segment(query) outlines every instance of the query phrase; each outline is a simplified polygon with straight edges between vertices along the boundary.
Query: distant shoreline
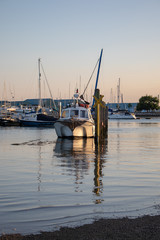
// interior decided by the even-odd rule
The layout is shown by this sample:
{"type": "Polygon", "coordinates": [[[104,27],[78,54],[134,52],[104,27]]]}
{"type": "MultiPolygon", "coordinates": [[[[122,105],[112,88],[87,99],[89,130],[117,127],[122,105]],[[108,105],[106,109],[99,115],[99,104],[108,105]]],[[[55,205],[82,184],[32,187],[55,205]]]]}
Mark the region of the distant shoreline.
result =
{"type": "Polygon", "coordinates": [[[135,112],[135,116],[137,117],[141,117],[145,118],[150,117],[160,117],[160,112],[155,112],[151,111],[153,112],[135,112]]]}
{"type": "Polygon", "coordinates": [[[146,216],[140,217],[133,219],[126,218],[116,219],[101,219],[90,224],[86,224],[82,226],[74,228],[63,227],[59,231],[47,232],[41,232],[43,233],[33,235],[33,234],[23,236],[19,234],[5,235],[1,235],[0,240],[51,240],[49,239],[56,240],[100,240],[106,239],[111,240],[126,240],[124,239],[131,240],[152,240],[150,239],[159,240],[160,238],[160,215],[156,216],[146,216]]]}

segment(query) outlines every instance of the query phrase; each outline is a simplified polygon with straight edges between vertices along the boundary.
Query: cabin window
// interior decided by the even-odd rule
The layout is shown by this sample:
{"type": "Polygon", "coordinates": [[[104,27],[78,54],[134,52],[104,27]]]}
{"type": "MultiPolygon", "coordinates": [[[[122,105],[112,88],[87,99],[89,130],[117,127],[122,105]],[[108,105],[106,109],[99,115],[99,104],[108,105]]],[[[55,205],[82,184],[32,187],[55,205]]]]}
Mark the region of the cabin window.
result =
{"type": "Polygon", "coordinates": [[[62,113],[61,118],[68,118],[69,116],[69,110],[64,110],[62,113]]]}
{"type": "Polygon", "coordinates": [[[87,111],[83,110],[81,110],[80,113],[80,117],[83,118],[88,118],[88,114],[87,111]]]}
{"type": "Polygon", "coordinates": [[[77,110],[71,110],[70,115],[70,117],[78,117],[78,115],[79,111],[77,110]]]}

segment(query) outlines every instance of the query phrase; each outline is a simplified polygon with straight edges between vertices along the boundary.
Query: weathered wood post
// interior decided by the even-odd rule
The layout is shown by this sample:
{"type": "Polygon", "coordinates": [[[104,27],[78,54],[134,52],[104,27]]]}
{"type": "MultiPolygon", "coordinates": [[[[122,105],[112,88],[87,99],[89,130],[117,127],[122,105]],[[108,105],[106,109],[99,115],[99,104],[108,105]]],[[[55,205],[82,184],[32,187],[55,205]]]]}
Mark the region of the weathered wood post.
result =
{"type": "Polygon", "coordinates": [[[95,106],[94,104],[95,110],[95,151],[96,155],[95,162],[94,179],[94,183],[95,189],[94,187],[94,192],[97,196],[96,202],[97,204],[101,203],[102,200],[100,194],[101,196],[101,190],[103,187],[100,178],[102,175],[102,165],[103,161],[101,157],[106,151],[107,141],[106,143],[107,138],[108,128],[108,109],[106,106],[105,102],[102,101],[103,95],[100,95],[100,90],[98,89],[96,89],[94,98],[95,100],[95,106]]]}
{"type": "Polygon", "coordinates": [[[95,100],[95,105],[94,103],[95,111],[95,136],[98,141],[107,136],[108,126],[108,110],[106,106],[105,102],[102,101],[103,95],[100,95],[100,91],[101,90],[97,89],[95,91],[95,96],[93,96],[95,100]]]}

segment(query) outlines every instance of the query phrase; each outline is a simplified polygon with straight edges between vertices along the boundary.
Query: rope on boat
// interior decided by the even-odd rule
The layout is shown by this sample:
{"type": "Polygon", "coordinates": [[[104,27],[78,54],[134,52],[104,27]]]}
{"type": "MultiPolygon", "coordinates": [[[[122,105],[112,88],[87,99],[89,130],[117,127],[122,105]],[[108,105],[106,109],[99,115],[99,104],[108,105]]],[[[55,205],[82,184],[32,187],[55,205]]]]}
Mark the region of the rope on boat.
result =
{"type": "Polygon", "coordinates": [[[99,58],[94,68],[92,73],[86,86],[84,90],[82,95],[79,97],[83,99],[83,96],[91,80],[97,66],[99,61],[99,58]]]}
{"type": "Polygon", "coordinates": [[[41,62],[41,67],[46,81],[50,94],[53,101],[53,104],[56,111],[57,109],[55,103],[53,99],[53,98],[49,85],[45,72],[43,66],[41,62]]]}

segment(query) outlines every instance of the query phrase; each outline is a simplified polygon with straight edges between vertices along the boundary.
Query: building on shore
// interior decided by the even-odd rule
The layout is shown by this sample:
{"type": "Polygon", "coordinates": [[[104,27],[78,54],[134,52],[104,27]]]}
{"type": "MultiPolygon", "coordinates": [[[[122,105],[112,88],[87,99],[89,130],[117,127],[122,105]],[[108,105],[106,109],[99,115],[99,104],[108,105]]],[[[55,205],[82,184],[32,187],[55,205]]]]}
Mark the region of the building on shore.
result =
{"type": "MultiPolygon", "coordinates": [[[[12,106],[21,107],[21,106],[34,107],[36,108],[39,104],[39,99],[27,99],[23,101],[0,101],[0,106],[4,106],[8,107],[12,106]]],[[[53,101],[53,99],[49,98],[44,98],[40,101],[42,101],[42,105],[43,107],[52,108],[56,107],[58,109],[61,101],[61,104],[62,108],[63,108],[72,103],[73,101],[73,99],[57,99],[53,101]]]]}
{"type": "MultiPolygon", "coordinates": [[[[61,101],[61,105],[63,109],[64,108],[68,105],[72,104],[73,103],[73,99],[55,99],[53,103],[53,99],[49,98],[43,98],[42,101],[42,106],[47,107],[54,108],[54,103],[57,109],[58,109],[61,101]]],[[[4,105],[9,106],[15,106],[19,107],[23,106],[32,107],[37,107],[39,104],[39,99],[27,99],[23,101],[0,101],[0,106],[4,105]]],[[[112,109],[114,110],[120,108],[118,109],[124,110],[124,109],[129,111],[131,112],[135,112],[137,104],[138,103],[108,103],[105,105],[109,108],[107,109],[112,109]]]]}

